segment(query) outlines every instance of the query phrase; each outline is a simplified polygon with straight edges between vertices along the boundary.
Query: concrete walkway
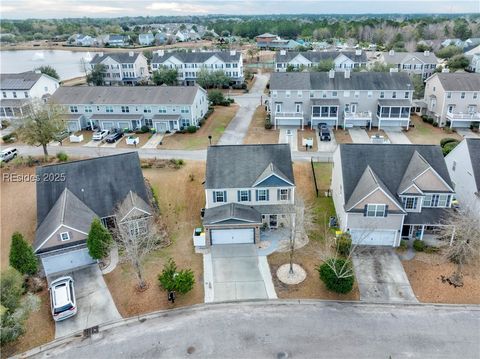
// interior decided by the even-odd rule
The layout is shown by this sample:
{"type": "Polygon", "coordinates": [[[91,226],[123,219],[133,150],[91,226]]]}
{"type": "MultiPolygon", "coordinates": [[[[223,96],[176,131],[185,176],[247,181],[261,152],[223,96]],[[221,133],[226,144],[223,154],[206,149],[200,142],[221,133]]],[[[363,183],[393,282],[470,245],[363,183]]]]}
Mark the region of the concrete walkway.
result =
{"type": "Polygon", "coordinates": [[[204,303],[210,303],[214,301],[214,288],[213,281],[214,283],[213,270],[213,264],[211,254],[212,253],[208,252],[203,254],[203,267],[204,289],[204,303]]]}
{"type": "Polygon", "coordinates": [[[456,130],[458,134],[465,138],[479,138],[480,136],[479,134],[472,131],[468,129],[458,129],[456,130]]]}
{"type": "Polygon", "coordinates": [[[163,140],[164,135],[160,133],[157,133],[153,135],[141,148],[146,149],[155,149],[159,143],[163,140]]]}
{"type": "Polygon", "coordinates": [[[117,267],[119,260],[118,246],[115,244],[111,246],[110,253],[110,261],[109,265],[102,270],[102,274],[104,275],[110,273],[117,267]]]}
{"type": "Polygon", "coordinates": [[[348,131],[353,142],[356,143],[371,143],[370,139],[367,133],[364,129],[358,128],[349,128],[348,131]]]}
{"type": "Polygon", "coordinates": [[[389,139],[392,144],[411,144],[411,142],[409,139],[401,129],[397,130],[384,130],[389,139]]]}
{"type": "Polygon", "coordinates": [[[298,151],[298,144],[297,129],[295,128],[281,128],[279,132],[279,143],[285,143],[290,144],[291,151],[298,151]]]}

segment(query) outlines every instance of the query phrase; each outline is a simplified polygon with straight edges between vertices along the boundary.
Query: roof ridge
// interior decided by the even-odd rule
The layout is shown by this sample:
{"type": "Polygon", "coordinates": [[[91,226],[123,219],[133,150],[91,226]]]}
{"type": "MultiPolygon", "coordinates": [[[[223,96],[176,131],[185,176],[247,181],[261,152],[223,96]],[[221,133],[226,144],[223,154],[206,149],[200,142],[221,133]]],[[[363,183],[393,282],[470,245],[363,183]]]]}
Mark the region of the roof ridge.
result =
{"type": "Polygon", "coordinates": [[[66,205],[67,195],[69,191],[66,187],[62,193],[62,196],[64,196],[62,204],[61,217],[61,224],[64,224],[65,220],[65,213],[66,205]]]}

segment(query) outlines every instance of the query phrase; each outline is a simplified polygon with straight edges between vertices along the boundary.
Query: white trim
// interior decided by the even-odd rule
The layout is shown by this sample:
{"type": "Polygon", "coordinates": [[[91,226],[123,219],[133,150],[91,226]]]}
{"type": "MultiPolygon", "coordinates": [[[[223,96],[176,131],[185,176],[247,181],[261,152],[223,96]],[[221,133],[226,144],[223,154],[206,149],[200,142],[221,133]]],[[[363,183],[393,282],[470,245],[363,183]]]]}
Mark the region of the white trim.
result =
{"type": "Polygon", "coordinates": [[[88,233],[82,231],[64,224],[62,223],[45,239],[45,241],[40,244],[34,252],[37,253],[39,249],[41,249],[46,242],[57,232],[60,228],[65,227],[74,231],[81,233],[85,235],[88,235],[88,233]]]}
{"type": "MultiPolygon", "coordinates": [[[[212,224],[207,224],[208,227],[208,225],[217,224],[223,221],[230,220],[236,220],[247,223],[256,223],[260,224],[260,222],[256,222],[248,220],[238,218],[234,217],[229,217],[224,219],[223,219],[213,222],[210,223],[212,224]]],[[[230,222],[228,225],[232,225],[230,222]]]]}
{"type": "MultiPolygon", "coordinates": [[[[259,181],[258,180],[253,184],[252,188],[255,187],[259,184],[265,181],[271,177],[274,176],[283,181],[291,185],[292,186],[294,186],[295,185],[288,180],[283,178],[282,178],[277,174],[275,173],[273,173],[259,181]]],[[[269,188],[271,187],[266,187],[269,188]]]]}
{"type": "Polygon", "coordinates": [[[152,215],[152,214],[146,211],[135,206],[133,207],[132,207],[130,211],[119,221],[122,222],[123,222],[128,215],[135,209],[136,209],[150,216],[152,215]]]}
{"type": "MultiPolygon", "coordinates": [[[[413,179],[412,178],[412,182],[413,182],[419,177],[426,173],[427,171],[431,169],[436,176],[441,180],[443,184],[447,187],[453,192],[455,191],[445,182],[445,180],[433,169],[434,168],[429,165],[429,167],[418,175],[413,179]]],[[[428,164],[428,163],[426,160],[425,162],[428,164]]]]}
{"type": "Polygon", "coordinates": [[[412,184],[400,193],[400,195],[402,195],[409,189],[414,186],[420,193],[420,195],[422,195],[425,193],[414,183],[412,183],[412,184]]]}
{"type": "Polygon", "coordinates": [[[402,212],[406,212],[403,207],[401,207],[396,203],[397,201],[390,196],[379,186],[369,193],[364,197],[356,203],[349,208],[346,209],[346,211],[350,211],[351,210],[360,203],[378,190],[381,190],[402,212]]]}

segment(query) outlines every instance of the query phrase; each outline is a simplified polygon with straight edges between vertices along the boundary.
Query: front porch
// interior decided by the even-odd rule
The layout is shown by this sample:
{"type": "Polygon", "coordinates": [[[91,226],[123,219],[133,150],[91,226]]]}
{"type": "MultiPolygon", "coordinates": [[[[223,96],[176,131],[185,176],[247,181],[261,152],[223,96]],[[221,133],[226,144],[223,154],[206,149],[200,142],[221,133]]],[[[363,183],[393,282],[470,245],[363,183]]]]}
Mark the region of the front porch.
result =
{"type": "Polygon", "coordinates": [[[173,132],[180,130],[181,125],[180,122],[180,115],[154,115],[151,121],[152,122],[152,126],[156,131],[160,133],[164,133],[168,131],[173,132]]]}
{"type": "Polygon", "coordinates": [[[30,109],[30,103],[29,99],[9,99],[0,101],[0,118],[10,120],[15,119],[19,119],[23,118],[28,115],[30,109]]]}
{"type": "Polygon", "coordinates": [[[338,129],[339,99],[317,99],[312,101],[311,112],[311,119],[310,123],[311,129],[316,128],[320,123],[324,123],[330,127],[335,127],[335,129],[338,129]]]}
{"type": "Polygon", "coordinates": [[[408,131],[410,124],[410,120],[411,100],[378,100],[377,111],[377,126],[379,130],[386,127],[405,127],[408,131]]]}
{"type": "Polygon", "coordinates": [[[144,117],[142,114],[134,115],[128,115],[94,114],[88,119],[88,123],[91,127],[98,126],[101,130],[105,130],[120,129],[126,131],[134,130],[141,128],[144,123],[144,117]]]}
{"type": "Polygon", "coordinates": [[[304,116],[303,112],[276,112],[274,115],[274,128],[276,129],[279,127],[291,126],[300,127],[303,131],[304,127],[304,116]]]}
{"type": "Polygon", "coordinates": [[[343,128],[345,129],[355,127],[366,127],[370,129],[371,129],[372,125],[372,113],[369,111],[357,112],[353,112],[348,111],[344,112],[344,119],[343,128]]]}

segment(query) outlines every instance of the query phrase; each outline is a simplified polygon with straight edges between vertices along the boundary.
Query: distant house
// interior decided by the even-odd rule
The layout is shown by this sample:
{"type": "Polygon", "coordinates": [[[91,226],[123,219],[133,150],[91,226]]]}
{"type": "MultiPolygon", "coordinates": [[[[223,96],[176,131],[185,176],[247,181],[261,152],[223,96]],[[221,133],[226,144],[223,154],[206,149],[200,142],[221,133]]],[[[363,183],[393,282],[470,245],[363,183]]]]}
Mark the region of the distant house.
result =
{"type": "Polygon", "coordinates": [[[438,64],[438,60],[434,53],[429,51],[419,52],[398,52],[391,50],[388,52],[382,53],[381,60],[384,64],[392,65],[399,70],[397,71],[405,72],[411,75],[415,74],[420,75],[425,79],[433,74],[438,64]]]}
{"type": "Polygon", "coordinates": [[[162,50],[159,50],[154,53],[151,63],[153,72],[162,67],[171,68],[176,68],[178,71],[178,82],[185,85],[191,85],[195,84],[197,80],[198,72],[204,69],[211,71],[222,71],[235,83],[243,83],[244,78],[242,53],[236,50],[226,51],[207,51],[175,52],[166,52],[162,50]]]}
{"type": "Polygon", "coordinates": [[[177,41],[182,42],[188,41],[189,37],[189,36],[188,32],[178,30],[175,34],[175,37],[177,41]]]}
{"type": "Polygon", "coordinates": [[[155,39],[154,35],[151,33],[143,33],[145,34],[140,34],[138,37],[138,41],[140,45],[145,46],[147,46],[152,45],[155,39]]]}
{"type": "Polygon", "coordinates": [[[30,71],[21,73],[6,73],[0,74],[0,89],[1,93],[0,104],[0,118],[5,119],[14,119],[21,118],[28,114],[30,109],[30,104],[32,99],[44,99],[54,93],[59,87],[59,80],[53,78],[45,74],[40,73],[40,71],[30,71]]]}
{"type": "Polygon", "coordinates": [[[80,34],[76,34],[71,36],[68,40],[71,43],[77,46],[83,46],[87,47],[88,46],[92,46],[96,43],[96,39],[95,38],[88,35],[80,34]]]}
{"type": "Polygon", "coordinates": [[[268,48],[272,47],[271,45],[272,41],[277,40],[280,38],[276,35],[269,33],[265,33],[260,35],[259,35],[255,38],[256,44],[258,48],[268,48]]]}
{"type": "Polygon", "coordinates": [[[91,69],[93,70],[96,65],[101,64],[105,66],[105,72],[104,76],[106,84],[135,84],[142,80],[147,79],[149,76],[147,60],[143,53],[130,52],[120,53],[115,52],[107,53],[97,53],[90,62],[91,69]]]}
{"type": "Polygon", "coordinates": [[[159,32],[155,34],[154,39],[155,39],[155,43],[159,45],[164,44],[166,43],[169,37],[166,33],[159,31],[159,32]]]}
{"type": "Polygon", "coordinates": [[[312,51],[298,52],[281,50],[275,54],[275,71],[280,72],[286,71],[288,66],[291,66],[297,69],[302,67],[307,68],[316,66],[323,61],[331,61],[335,64],[333,68],[337,71],[342,71],[355,68],[366,67],[367,63],[367,54],[360,49],[355,51],[347,51],[343,52],[333,51],[312,51]]]}
{"type": "Polygon", "coordinates": [[[283,226],[288,227],[293,222],[289,219],[295,215],[294,203],[295,195],[295,185],[290,148],[288,144],[264,144],[260,145],[244,145],[210,146],[207,151],[207,163],[205,185],[206,202],[203,223],[206,234],[205,238],[207,246],[221,244],[258,243],[261,235],[261,228],[275,229],[283,226]]]}
{"type": "Polygon", "coordinates": [[[35,174],[41,178],[62,178],[62,181],[38,181],[36,185],[37,211],[37,222],[36,237],[33,245],[35,253],[39,256],[46,276],[73,271],[97,263],[89,254],[86,242],[91,223],[95,218],[99,218],[106,228],[114,228],[116,224],[128,221],[130,230],[136,233],[145,233],[148,229],[148,221],[153,213],[150,205],[151,201],[140,166],[140,161],[137,152],[127,153],[65,163],[38,167],[35,174]],[[116,212],[120,204],[130,209],[127,217],[117,219],[116,212]],[[115,176],[114,173],[128,174],[128,176],[115,176]],[[98,190],[101,187],[109,190],[98,190]]]}
{"type": "Polygon", "coordinates": [[[468,210],[480,219],[480,138],[465,138],[462,142],[453,149],[445,158],[447,166],[456,194],[455,196],[458,201],[458,206],[462,209],[468,210]]]}
{"type": "Polygon", "coordinates": [[[480,52],[478,53],[477,53],[472,56],[471,55],[470,63],[467,69],[468,70],[472,72],[480,73],[480,52]]]}
{"type": "Polygon", "coordinates": [[[332,181],[332,193],[336,212],[341,230],[350,234],[354,244],[398,247],[401,239],[423,239],[428,235],[434,235],[437,228],[441,227],[452,211],[451,206],[454,194],[453,188],[440,146],[426,145],[340,144],[335,151],[332,181]]]}
{"type": "Polygon", "coordinates": [[[129,45],[130,37],[127,35],[108,35],[108,37],[106,40],[106,44],[113,47],[123,47],[129,45]]]}

